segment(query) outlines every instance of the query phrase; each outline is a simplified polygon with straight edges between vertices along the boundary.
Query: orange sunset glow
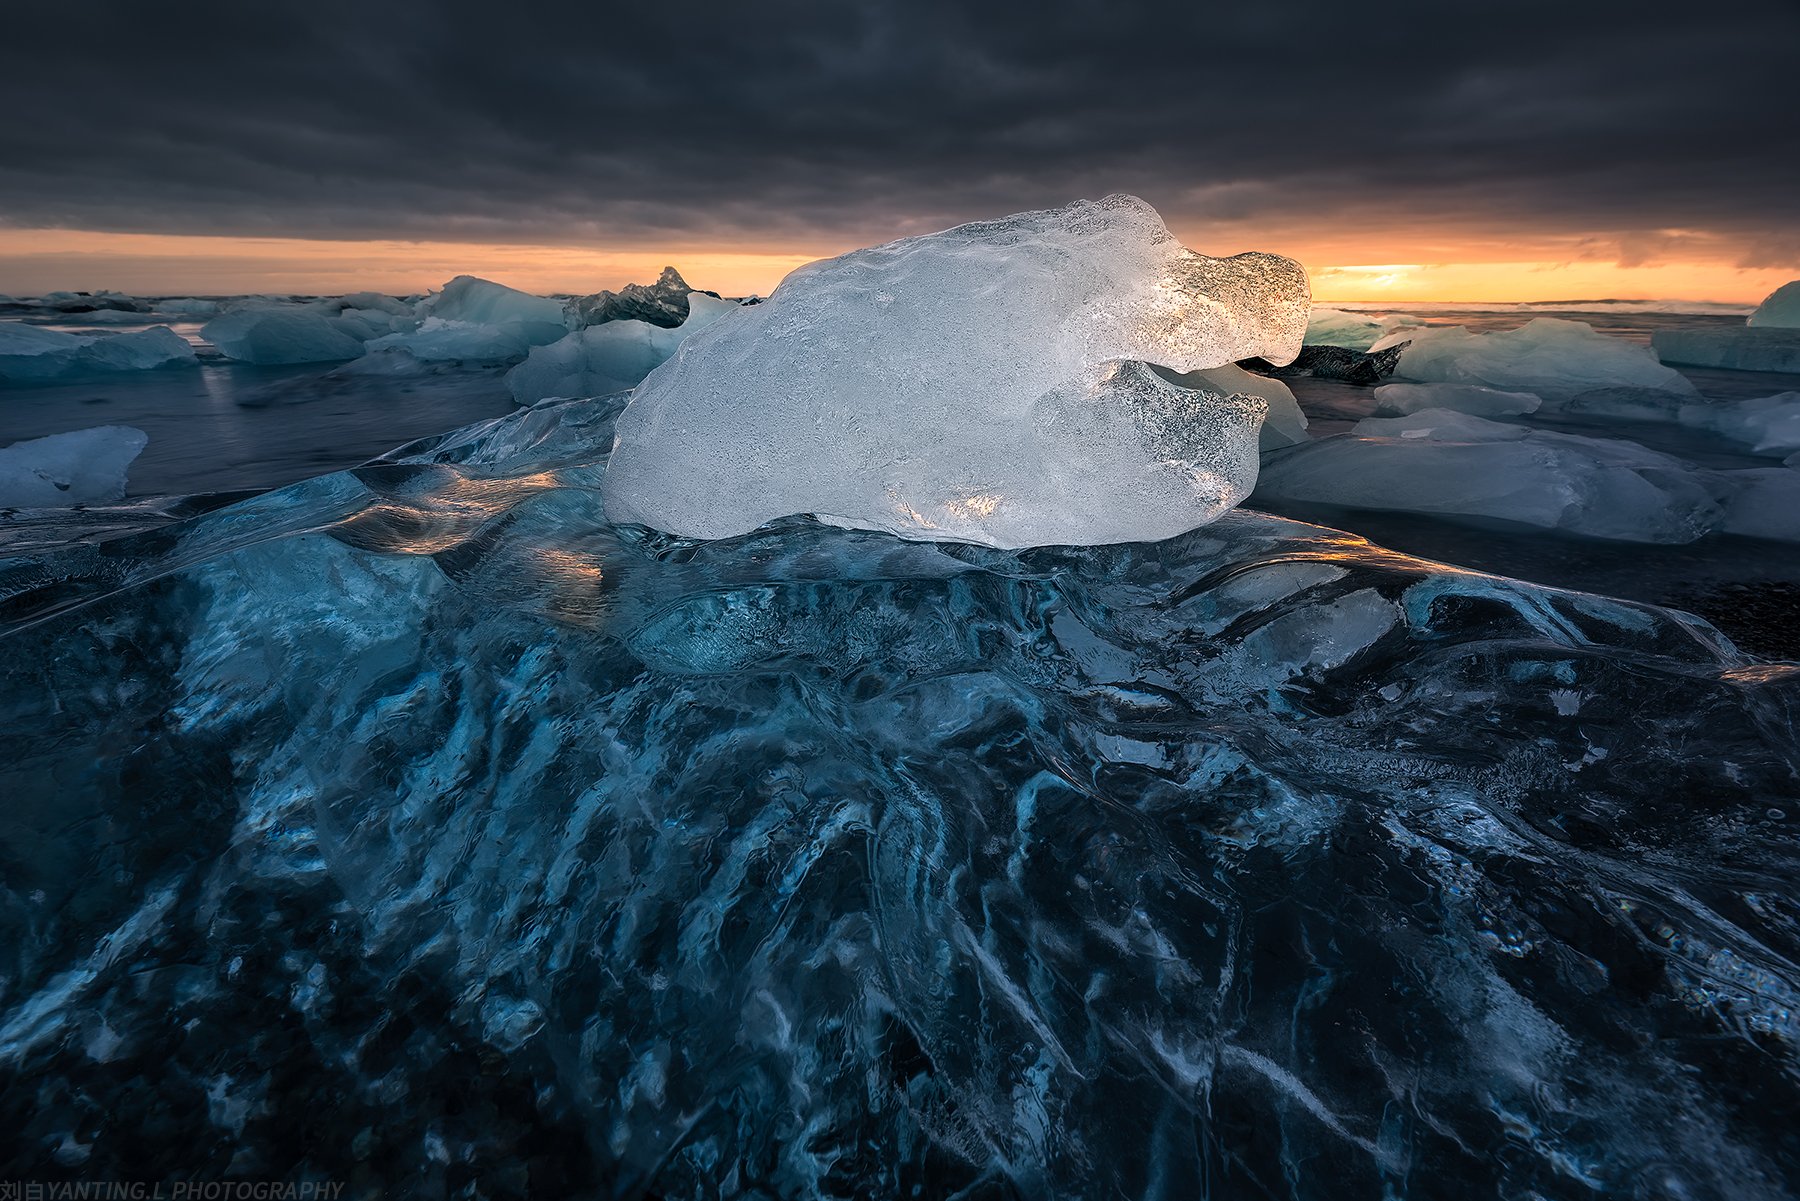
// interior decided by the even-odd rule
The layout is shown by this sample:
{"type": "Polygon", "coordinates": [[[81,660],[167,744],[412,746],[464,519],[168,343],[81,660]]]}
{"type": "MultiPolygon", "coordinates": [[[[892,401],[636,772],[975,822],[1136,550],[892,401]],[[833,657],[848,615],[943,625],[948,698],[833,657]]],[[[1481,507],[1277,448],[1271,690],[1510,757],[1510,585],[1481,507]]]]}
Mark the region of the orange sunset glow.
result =
{"type": "MultiPolygon", "coordinates": [[[[476,274],[536,293],[585,293],[653,279],[664,265],[674,264],[693,285],[729,295],[767,294],[795,266],[850,249],[851,243],[757,249],[671,243],[648,248],[380,240],[361,241],[147,234],[64,229],[0,229],[0,292],[29,295],[57,289],[114,290],[145,295],[278,293],[337,294],[371,287],[399,295],[428,292],[457,274],[476,274]]],[[[1254,248],[1287,254],[1307,265],[1319,303],[1457,301],[1506,303],[1560,299],[1665,298],[1752,305],[1794,274],[1795,266],[1747,267],[1725,255],[1655,258],[1627,265],[1595,256],[1584,246],[1511,245],[1471,238],[1467,258],[1443,241],[1406,247],[1430,255],[1413,262],[1382,261],[1378,242],[1352,243],[1278,230],[1261,236],[1250,222],[1222,229],[1188,229],[1175,222],[1175,231],[1188,244],[1218,255],[1254,248]],[[1569,257],[1542,258],[1546,249],[1569,257]]]]}

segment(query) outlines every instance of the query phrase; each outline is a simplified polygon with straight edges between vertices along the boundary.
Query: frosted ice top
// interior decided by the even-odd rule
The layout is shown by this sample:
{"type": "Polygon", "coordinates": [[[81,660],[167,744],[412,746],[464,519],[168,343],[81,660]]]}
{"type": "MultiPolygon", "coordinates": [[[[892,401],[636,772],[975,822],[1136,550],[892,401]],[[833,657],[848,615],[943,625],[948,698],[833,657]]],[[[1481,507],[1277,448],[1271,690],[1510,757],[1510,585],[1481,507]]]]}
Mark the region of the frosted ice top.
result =
{"type": "Polygon", "coordinates": [[[1149,204],[1120,194],[898,241],[803,267],[786,278],[768,302],[726,316],[690,339],[640,386],[622,417],[604,488],[610,518],[704,539],[738,535],[783,515],[811,513],[834,524],[891,531],[904,537],[995,545],[1096,544],[1165,538],[1208,522],[1241,500],[1254,485],[1263,399],[1182,387],[1144,367],[1148,362],[1181,374],[1257,356],[1283,364],[1295,357],[1309,316],[1309,289],[1303,268],[1284,257],[1254,253],[1216,260],[1181,247],[1149,204]]]}

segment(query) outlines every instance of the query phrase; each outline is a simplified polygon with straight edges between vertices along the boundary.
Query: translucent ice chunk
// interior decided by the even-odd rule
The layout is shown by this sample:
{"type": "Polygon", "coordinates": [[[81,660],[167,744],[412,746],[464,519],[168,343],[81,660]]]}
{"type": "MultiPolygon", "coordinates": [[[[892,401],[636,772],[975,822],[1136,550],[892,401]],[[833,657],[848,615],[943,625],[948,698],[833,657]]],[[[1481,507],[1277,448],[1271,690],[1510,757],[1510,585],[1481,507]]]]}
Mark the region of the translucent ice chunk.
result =
{"type": "Polygon", "coordinates": [[[420,301],[413,311],[421,318],[437,318],[443,321],[489,325],[516,324],[527,327],[537,327],[551,341],[566,331],[563,301],[522,292],[479,277],[461,275],[450,281],[438,292],[420,301]]]}
{"type": "Polygon", "coordinates": [[[1789,329],[1800,328],[1800,279],[1783,285],[1765,299],[1746,320],[1746,325],[1752,327],[1778,328],[1789,329]]]}
{"type": "Polygon", "coordinates": [[[1304,338],[1306,345],[1331,345],[1359,351],[1367,351],[1376,342],[1391,332],[1402,327],[1423,325],[1422,319],[1403,315],[1382,315],[1352,312],[1329,308],[1314,308],[1304,338]]]}
{"type": "Polygon", "coordinates": [[[1298,263],[1263,253],[1213,260],[1180,246],[1151,207],[1134,197],[1112,196],[891,243],[800,268],[766,302],[698,334],[642,384],[622,416],[604,491],[612,519],[710,539],[740,534],[782,515],[801,513],[914,537],[1010,545],[1108,542],[1160,537],[1205,523],[1242,497],[1252,483],[1261,401],[1181,388],[1125,360],[1145,361],[1182,373],[1256,357],[1287,363],[1299,348],[1308,312],[1306,278],[1298,263]]]}
{"type": "Polygon", "coordinates": [[[553,343],[568,333],[563,301],[528,294],[487,280],[461,275],[415,305],[414,314],[421,322],[415,330],[401,330],[369,341],[369,350],[403,349],[420,360],[501,363],[522,360],[533,347],[553,343]]]}
{"type": "Polygon", "coordinates": [[[272,365],[347,360],[363,354],[363,342],[333,325],[332,321],[316,311],[286,306],[252,304],[234,308],[204,325],[201,335],[228,358],[259,365],[272,365]]]}
{"type": "Polygon", "coordinates": [[[0,508],[42,508],[120,500],[125,494],[127,469],[148,442],[146,433],[131,427],[107,426],[62,433],[15,443],[0,450],[0,508]]]}
{"type": "Polygon", "coordinates": [[[1633,386],[1659,389],[1691,395],[1695,391],[1691,383],[1640,346],[1601,334],[1584,322],[1539,317],[1512,331],[1478,335],[1461,327],[1406,329],[1391,333],[1373,346],[1378,350],[1410,341],[1402,351],[1395,375],[1414,381],[1476,384],[1498,389],[1530,392],[1548,399],[1603,387],[1633,386]]]}
{"type": "Polygon", "coordinates": [[[196,359],[192,345],[163,325],[125,334],[93,336],[75,334],[12,322],[0,322],[0,381],[33,382],[78,377],[93,373],[142,370],[195,363],[196,359]]]}
{"type": "Polygon", "coordinates": [[[518,404],[529,404],[548,397],[595,397],[635,387],[655,368],[672,356],[686,338],[739,306],[733,302],[695,292],[687,297],[687,320],[676,329],[632,319],[612,320],[571,332],[555,343],[532,348],[526,361],[507,374],[507,384],[518,404]]]}

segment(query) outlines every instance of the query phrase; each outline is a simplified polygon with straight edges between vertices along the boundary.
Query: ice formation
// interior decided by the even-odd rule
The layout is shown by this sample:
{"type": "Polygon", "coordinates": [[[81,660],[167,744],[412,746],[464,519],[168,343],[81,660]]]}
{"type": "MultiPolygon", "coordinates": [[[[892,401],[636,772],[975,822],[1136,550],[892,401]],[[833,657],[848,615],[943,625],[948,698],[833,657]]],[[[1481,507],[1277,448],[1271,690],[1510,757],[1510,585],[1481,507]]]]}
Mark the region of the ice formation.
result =
{"type": "Polygon", "coordinates": [[[1800,373],[1800,299],[1800,280],[1777,289],[1747,320],[1746,325],[1709,328],[1656,330],[1652,336],[1652,345],[1662,361],[1695,366],[1750,371],[1800,373]]]}
{"type": "Polygon", "coordinates": [[[348,360],[364,354],[364,343],[333,324],[332,320],[317,311],[290,306],[254,303],[237,306],[208,322],[201,330],[202,337],[228,358],[257,365],[279,365],[348,360]]]}
{"type": "Polygon", "coordinates": [[[1586,323],[1539,316],[1515,330],[1480,335],[1457,326],[1399,330],[1378,341],[1372,349],[1377,351],[1402,344],[1395,376],[1414,381],[1474,384],[1501,390],[1528,392],[1550,399],[1602,387],[1633,386],[1693,395],[1693,384],[1642,347],[1599,333],[1586,323]]]}
{"type": "Polygon", "coordinates": [[[781,521],[740,540],[686,544],[610,523],[597,494],[616,405],[576,403],[529,408],[373,463],[148,532],[0,562],[0,674],[16,681],[0,731],[0,947],[0,1168],[23,1180],[61,1153],[88,1179],[332,1179],[372,1196],[907,1197],[1666,1197],[1768,1201],[1791,1191],[1800,1038],[1793,799],[1800,670],[1747,659],[1694,617],[1410,559],[1344,534],[1243,511],[1159,544],[1003,552],[781,521]]]}
{"type": "Polygon", "coordinates": [[[741,534],[784,514],[812,513],[828,521],[924,538],[1013,546],[1159,539],[1209,521],[1241,499],[1253,481],[1262,401],[1181,388],[1141,366],[1146,361],[1180,373],[1258,356],[1285,363],[1299,348],[1308,313],[1306,275],[1292,261],[1261,253],[1214,260],[1181,247],[1147,203],[1115,196],[900,241],[799,268],[765,302],[702,331],[640,385],[622,416],[604,490],[613,519],[705,539],[741,534]]]}
{"type": "Polygon", "coordinates": [[[1526,392],[1511,392],[1473,384],[1440,383],[1434,384],[1390,383],[1376,387],[1373,394],[1377,414],[1383,416],[1405,415],[1428,409],[1453,410],[1481,417],[1517,416],[1534,412],[1543,404],[1540,396],[1526,392]]]}
{"type": "Polygon", "coordinates": [[[1800,279],[1783,285],[1765,299],[1746,320],[1746,326],[1775,329],[1800,329],[1800,279]]]}
{"type": "Polygon", "coordinates": [[[534,347],[555,342],[568,332],[563,301],[525,293],[490,281],[466,275],[456,277],[437,292],[420,301],[413,309],[417,327],[403,329],[374,338],[366,344],[369,351],[403,350],[423,361],[482,363],[504,363],[522,361],[534,347]]]}
{"type": "Polygon", "coordinates": [[[1596,538],[1635,542],[1680,543],[1692,541],[1713,530],[1721,514],[1708,478],[1680,460],[1627,441],[1535,430],[1447,410],[1427,410],[1402,417],[1365,419],[1349,434],[1318,440],[1271,457],[1262,466],[1258,498],[1507,522],[1596,538]]]}
{"type": "Polygon", "coordinates": [[[147,435],[136,428],[106,425],[18,442],[0,449],[0,508],[39,508],[114,501],[124,497],[128,468],[149,441],[147,435]]]}
{"type": "Polygon", "coordinates": [[[1800,330],[1746,327],[1705,330],[1658,330],[1653,335],[1653,347],[1663,361],[1691,366],[1762,372],[1800,373],[1800,330]]]}
{"type": "Polygon", "coordinates": [[[1380,339],[1397,329],[1424,324],[1422,319],[1401,315],[1378,315],[1321,307],[1312,309],[1304,340],[1307,345],[1328,345],[1366,352],[1380,339]]]}
{"type": "Polygon", "coordinates": [[[16,383],[46,382],[98,373],[133,371],[194,364],[197,358],[191,345],[164,325],[122,334],[82,335],[9,321],[0,321],[0,381],[16,383]]]}
{"type": "Polygon", "coordinates": [[[673,354],[688,337],[740,306],[733,302],[697,292],[687,297],[685,322],[673,329],[635,319],[610,319],[569,333],[556,342],[531,349],[526,361],[509,371],[506,382],[516,402],[527,405],[549,397],[594,397],[633,388],[673,354]]]}

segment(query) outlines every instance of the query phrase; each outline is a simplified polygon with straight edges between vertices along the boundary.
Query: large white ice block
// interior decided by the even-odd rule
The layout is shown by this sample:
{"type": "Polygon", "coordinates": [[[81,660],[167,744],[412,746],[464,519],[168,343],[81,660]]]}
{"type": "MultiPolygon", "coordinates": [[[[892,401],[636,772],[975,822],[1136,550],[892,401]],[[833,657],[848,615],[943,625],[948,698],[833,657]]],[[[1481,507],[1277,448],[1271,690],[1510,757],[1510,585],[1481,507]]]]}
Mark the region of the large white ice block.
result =
{"type": "Polygon", "coordinates": [[[1643,347],[1599,333],[1586,323],[1539,317],[1514,330],[1487,334],[1473,333],[1462,327],[1411,328],[1395,331],[1374,344],[1375,351],[1408,341],[1395,370],[1396,377],[1417,381],[1474,384],[1502,390],[1530,392],[1546,399],[1570,396],[1596,388],[1626,386],[1653,388],[1689,395],[1696,393],[1691,383],[1643,347]]]}
{"type": "Polygon", "coordinates": [[[104,426],[22,441],[0,449],[0,508],[43,508],[115,501],[124,497],[128,467],[148,442],[147,434],[132,427],[104,426]]]}
{"type": "Polygon", "coordinates": [[[622,415],[604,489],[610,517],[705,539],[736,535],[783,515],[810,513],[837,524],[1002,546],[1117,542],[1165,537],[1207,522],[1241,499],[1253,484],[1263,400],[1179,387],[1141,365],[1150,362],[1178,373],[1223,366],[1251,356],[1286,363],[1298,352],[1308,315],[1308,285],[1299,264],[1264,253],[1212,259],[1181,247],[1149,205],[1131,196],[1114,196],[899,241],[800,268],[768,300],[701,331],[645,380],[622,415]]]}
{"type": "Polygon", "coordinates": [[[228,358],[257,365],[276,365],[338,361],[354,358],[363,353],[363,343],[334,325],[330,319],[310,309],[252,303],[231,309],[203,326],[202,336],[228,358]]]}

